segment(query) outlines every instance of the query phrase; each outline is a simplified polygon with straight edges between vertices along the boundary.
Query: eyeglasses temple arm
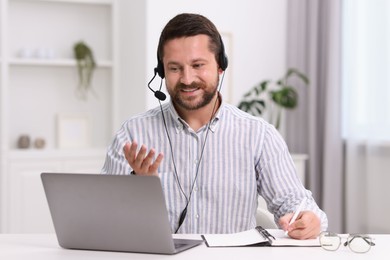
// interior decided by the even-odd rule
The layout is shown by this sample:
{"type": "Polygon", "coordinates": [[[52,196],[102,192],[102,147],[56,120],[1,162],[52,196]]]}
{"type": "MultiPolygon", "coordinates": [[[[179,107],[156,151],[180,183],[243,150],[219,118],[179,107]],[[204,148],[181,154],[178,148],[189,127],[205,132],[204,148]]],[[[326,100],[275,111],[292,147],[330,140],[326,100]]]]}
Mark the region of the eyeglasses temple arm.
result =
{"type": "Polygon", "coordinates": [[[361,237],[365,242],[366,240],[366,243],[372,246],[376,246],[374,245],[376,244],[368,239],[366,238],[368,237],[360,236],[353,236],[351,240],[345,242],[344,245],[345,246],[346,246],[353,241],[356,237],[361,237]]]}

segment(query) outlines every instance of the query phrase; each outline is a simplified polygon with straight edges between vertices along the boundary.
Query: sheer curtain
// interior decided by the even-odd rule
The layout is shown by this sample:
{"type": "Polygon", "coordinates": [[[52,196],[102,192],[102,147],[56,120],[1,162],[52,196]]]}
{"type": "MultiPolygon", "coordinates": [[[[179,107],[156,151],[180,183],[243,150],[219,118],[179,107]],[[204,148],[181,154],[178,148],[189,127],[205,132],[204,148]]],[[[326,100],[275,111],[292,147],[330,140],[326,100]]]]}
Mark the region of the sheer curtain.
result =
{"type": "Polygon", "coordinates": [[[329,230],[336,232],[342,232],[343,196],[344,192],[343,183],[343,145],[341,133],[341,65],[340,61],[341,41],[341,0],[295,0],[288,2],[288,19],[287,66],[297,68],[307,74],[310,81],[310,86],[298,89],[299,95],[299,104],[297,110],[286,112],[286,140],[291,151],[297,153],[306,153],[309,157],[306,175],[306,185],[312,192],[319,205],[327,213],[329,221],[329,230]]]}
{"type": "Polygon", "coordinates": [[[343,110],[343,136],[346,141],[346,202],[345,223],[347,232],[390,233],[390,204],[387,200],[390,196],[390,1],[384,0],[344,0],[343,9],[343,78],[342,82],[343,90],[342,96],[343,110]]]}

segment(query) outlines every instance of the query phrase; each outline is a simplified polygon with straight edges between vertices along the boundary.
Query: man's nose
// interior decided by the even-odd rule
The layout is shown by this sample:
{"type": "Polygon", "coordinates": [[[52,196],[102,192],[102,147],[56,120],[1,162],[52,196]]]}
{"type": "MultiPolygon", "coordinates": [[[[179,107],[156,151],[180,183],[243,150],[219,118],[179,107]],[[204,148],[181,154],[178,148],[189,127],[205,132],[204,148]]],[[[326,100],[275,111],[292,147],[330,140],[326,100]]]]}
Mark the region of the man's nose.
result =
{"type": "Polygon", "coordinates": [[[181,83],[186,85],[190,85],[194,80],[195,74],[192,68],[193,67],[188,66],[188,67],[183,68],[182,73],[180,80],[181,83]]]}

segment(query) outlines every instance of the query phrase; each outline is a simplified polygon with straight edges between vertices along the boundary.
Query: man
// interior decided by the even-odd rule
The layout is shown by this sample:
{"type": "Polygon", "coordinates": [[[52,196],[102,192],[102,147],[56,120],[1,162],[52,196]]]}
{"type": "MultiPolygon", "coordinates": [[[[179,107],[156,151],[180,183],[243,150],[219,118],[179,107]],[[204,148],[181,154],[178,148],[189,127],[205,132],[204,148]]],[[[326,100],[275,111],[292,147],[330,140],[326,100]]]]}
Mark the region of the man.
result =
{"type": "MultiPolygon", "coordinates": [[[[311,192],[304,188],[297,176],[294,164],[285,143],[274,127],[260,118],[254,117],[223,101],[218,89],[220,81],[227,66],[227,62],[221,38],[214,24],[205,17],[195,14],[180,14],[170,20],[161,33],[158,49],[158,65],[154,72],[164,79],[171,100],[161,106],[129,119],[122,125],[108,151],[106,161],[102,171],[106,174],[122,174],[153,175],[160,176],[171,224],[172,231],[183,233],[230,233],[242,231],[256,227],[257,195],[263,196],[280,227],[288,231],[291,237],[299,239],[313,238],[328,227],[325,213],[320,210],[312,197],[311,192]],[[307,201],[295,222],[289,224],[295,210],[303,199],[307,201]]],[[[162,92],[155,94],[160,100],[162,92]]]]}

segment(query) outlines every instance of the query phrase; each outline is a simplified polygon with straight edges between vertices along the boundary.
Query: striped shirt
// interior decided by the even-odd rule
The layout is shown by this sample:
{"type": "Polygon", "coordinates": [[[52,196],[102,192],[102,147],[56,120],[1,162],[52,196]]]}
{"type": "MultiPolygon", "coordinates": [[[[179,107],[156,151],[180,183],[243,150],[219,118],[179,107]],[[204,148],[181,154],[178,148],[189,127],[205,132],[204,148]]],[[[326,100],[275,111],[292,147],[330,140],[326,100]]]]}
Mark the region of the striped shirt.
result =
{"type": "Polygon", "coordinates": [[[184,208],[189,197],[190,201],[185,219],[178,233],[230,233],[243,231],[256,227],[257,195],[264,197],[270,212],[274,214],[276,220],[287,213],[293,212],[303,198],[307,198],[305,210],[312,210],[320,217],[322,231],[327,229],[327,217],[314,200],[310,191],[305,189],[298,178],[293,160],[283,139],[273,126],[260,118],[252,116],[224,102],[211,122],[197,131],[192,130],[186,122],[178,116],[171,102],[124,121],[108,150],[105,163],[102,170],[102,174],[130,174],[131,168],[123,155],[123,148],[126,142],[135,141],[164,154],[164,158],[158,170],[165,198],[172,231],[177,229],[180,215],[184,208]],[[161,111],[163,111],[173,151],[172,155],[161,111]]]}

